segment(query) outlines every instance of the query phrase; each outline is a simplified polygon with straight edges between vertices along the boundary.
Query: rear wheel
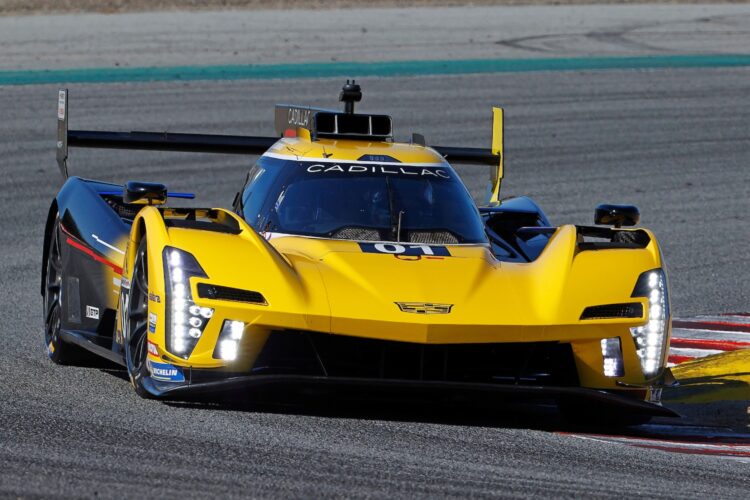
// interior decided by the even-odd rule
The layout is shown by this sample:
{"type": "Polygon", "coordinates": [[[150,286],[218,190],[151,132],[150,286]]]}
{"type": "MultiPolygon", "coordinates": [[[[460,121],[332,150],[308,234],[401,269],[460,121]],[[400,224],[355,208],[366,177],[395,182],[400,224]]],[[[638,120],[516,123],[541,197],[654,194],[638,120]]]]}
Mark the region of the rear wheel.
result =
{"type": "Polygon", "coordinates": [[[56,218],[50,237],[46,267],[45,286],[44,293],[45,343],[48,356],[55,364],[72,364],[81,361],[87,356],[81,349],[64,341],[61,335],[62,314],[63,270],[59,219],[56,218]]]}
{"type": "Polygon", "coordinates": [[[148,316],[148,267],[146,239],[145,235],[140,244],[136,255],[127,309],[125,312],[126,316],[125,354],[127,369],[132,385],[139,396],[151,399],[152,395],[144,388],[143,381],[148,374],[147,358],[148,316]]]}

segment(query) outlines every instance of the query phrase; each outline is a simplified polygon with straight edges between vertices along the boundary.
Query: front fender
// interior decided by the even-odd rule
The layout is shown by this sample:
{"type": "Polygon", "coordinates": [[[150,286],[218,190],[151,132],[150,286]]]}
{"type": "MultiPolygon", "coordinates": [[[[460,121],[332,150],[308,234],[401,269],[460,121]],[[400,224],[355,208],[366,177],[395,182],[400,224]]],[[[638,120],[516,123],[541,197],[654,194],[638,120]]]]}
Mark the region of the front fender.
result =
{"type": "Polygon", "coordinates": [[[199,229],[171,223],[170,210],[145,207],[134,221],[127,253],[125,274],[130,280],[137,249],[144,235],[147,236],[150,292],[149,311],[155,320],[155,330],[149,334],[149,340],[156,345],[161,356],[177,364],[185,364],[186,360],[172,355],[165,349],[169,326],[166,321],[169,304],[163,257],[165,247],[173,247],[191,253],[208,277],[193,277],[189,280],[192,299],[199,306],[212,308],[214,312],[187,362],[193,367],[219,367],[227,364],[213,356],[223,320],[241,320],[261,335],[276,329],[330,330],[330,311],[325,290],[317,270],[313,265],[301,264],[295,267],[241,219],[222,209],[203,209],[205,214],[212,216],[217,230],[205,225],[199,229]],[[198,287],[201,283],[261,293],[267,303],[260,304],[199,296],[198,287]],[[228,232],[219,227],[226,219],[232,219],[234,227],[240,229],[228,232]]]}

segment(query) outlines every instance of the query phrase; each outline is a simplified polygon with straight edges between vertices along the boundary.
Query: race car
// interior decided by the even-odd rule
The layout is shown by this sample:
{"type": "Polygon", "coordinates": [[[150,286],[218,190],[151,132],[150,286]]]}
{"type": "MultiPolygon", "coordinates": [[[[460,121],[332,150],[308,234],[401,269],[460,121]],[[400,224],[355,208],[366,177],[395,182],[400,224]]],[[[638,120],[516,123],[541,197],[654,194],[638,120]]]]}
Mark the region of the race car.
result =
{"type": "Polygon", "coordinates": [[[59,91],[57,161],[66,181],[51,204],[45,230],[41,287],[44,303],[46,352],[53,362],[66,365],[92,353],[124,366],[138,395],[145,397],[178,397],[205,392],[245,391],[291,384],[342,391],[412,391],[489,398],[513,396],[556,402],[566,412],[607,408],[611,414],[675,415],[659,404],[661,388],[674,383],[665,360],[671,329],[669,289],[660,248],[650,230],[630,227],[640,222],[638,208],[628,205],[599,205],[593,226],[554,225],[529,197],[499,197],[504,170],[503,109],[493,108],[492,148],[428,146],[423,136],[414,133],[408,143],[394,140],[391,116],[353,111],[362,94],[359,84],[347,81],[339,96],[344,111],[277,104],[274,137],[68,130],[68,90],[59,91]],[[121,185],[68,176],[68,149],[74,147],[206,152],[259,156],[237,189],[231,209],[169,207],[168,198],[194,198],[192,193],[170,192],[165,185],[134,181],[121,185]],[[479,208],[449,162],[490,166],[487,203],[479,208]]]}

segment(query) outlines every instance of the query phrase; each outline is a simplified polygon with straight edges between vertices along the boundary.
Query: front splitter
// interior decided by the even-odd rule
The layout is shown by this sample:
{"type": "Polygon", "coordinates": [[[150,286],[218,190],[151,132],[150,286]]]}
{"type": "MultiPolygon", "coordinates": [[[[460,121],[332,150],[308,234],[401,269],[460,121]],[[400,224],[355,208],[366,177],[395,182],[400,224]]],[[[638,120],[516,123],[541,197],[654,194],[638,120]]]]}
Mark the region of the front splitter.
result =
{"type": "Polygon", "coordinates": [[[425,381],[314,376],[300,375],[250,375],[192,384],[178,384],[157,381],[150,377],[143,378],[143,385],[153,396],[170,399],[253,389],[280,390],[293,389],[309,394],[325,393],[334,394],[338,397],[356,397],[360,400],[365,393],[368,398],[379,398],[396,399],[400,397],[423,398],[448,402],[463,402],[480,401],[492,398],[520,401],[578,401],[582,404],[589,403],[642,415],[669,417],[680,417],[677,413],[660,405],[601,390],[576,387],[553,387],[436,381],[425,381]]]}

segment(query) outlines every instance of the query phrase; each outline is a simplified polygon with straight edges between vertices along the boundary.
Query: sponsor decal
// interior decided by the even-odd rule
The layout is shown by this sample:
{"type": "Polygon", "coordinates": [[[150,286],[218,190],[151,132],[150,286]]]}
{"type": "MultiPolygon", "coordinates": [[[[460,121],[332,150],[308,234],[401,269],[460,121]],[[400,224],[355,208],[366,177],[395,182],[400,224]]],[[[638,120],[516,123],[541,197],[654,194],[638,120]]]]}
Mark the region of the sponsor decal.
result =
{"type": "Polygon", "coordinates": [[[148,295],[149,300],[153,302],[160,303],[160,296],[152,293],[149,293],[149,297],[148,295]]]}
{"type": "Polygon", "coordinates": [[[396,304],[402,312],[420,314],[450,314],[453,304],[426,303],[420,302],[396,302],[396,304]]]}
{"type": "Polygon", "coordinates": [[[389,254],[397,256],[439,256],[443,257],[450,256],[449,250],[444,246],[438,246],[422,244],[379,243],[364,243],[360,242],[359,245],[362,251],[366,253],[372,253],[389,254]]]}
{"type": "Polygon", "coordinates": [[[307,172],[312,174],[331,173],[373,174],[384,175],[394,175],[408,177],[429,177],[447,179],[451,178],[450,172],[444,168],[435,168],[408,166],[380,165],[366,165],[352,164],[348,165],[315,163],[306,168],[307,172]]]}
{"type": "Polygon", "coordinates": [[[184,382],[185,378],[181,368],[180,368],[168,363],[161,363],[148,360],[149,369],[153,378],[157,380],[173,382],[184,382]]]}
{"type": "Polygon", "coordinates": [[[648,401],[655,403],[659,403],[661,402],[662,392],[662,388],[654,389],[652,387],[650,396],[648,401]]]}
{"type": "Polygon", "coordinates": [[[289,125],[302,127],[309,128],[311,113],[311,109],[297,108],[292,107],[288,108],[287,121],[289,125]]]}
{"type": "Polygon", "coordinates": [[[158,348],[156,344],[150,341],[148,341],[147,345],[148,353],[154,356],[159,357],[159,353],[158,348]]]}
{"type": "Polygon", "coordinates": [[[148,324],[149,332],[153,333],[156,331],[156,327],[158,319],[157,315],[154,313],[149,313],[149,319],[148,324]]]}
{"type": "Polygon", "coordinates": [[[86,308],[86,317],[92,319],[99,319],[99,308],[87,305],[86,308]]]}
{"type": "Polygon", "coordinates": [[[58,119],[62,121],[65,117],[66,99],[66,93],[63,89],[59,91],[58,106],[58,119]]]}

